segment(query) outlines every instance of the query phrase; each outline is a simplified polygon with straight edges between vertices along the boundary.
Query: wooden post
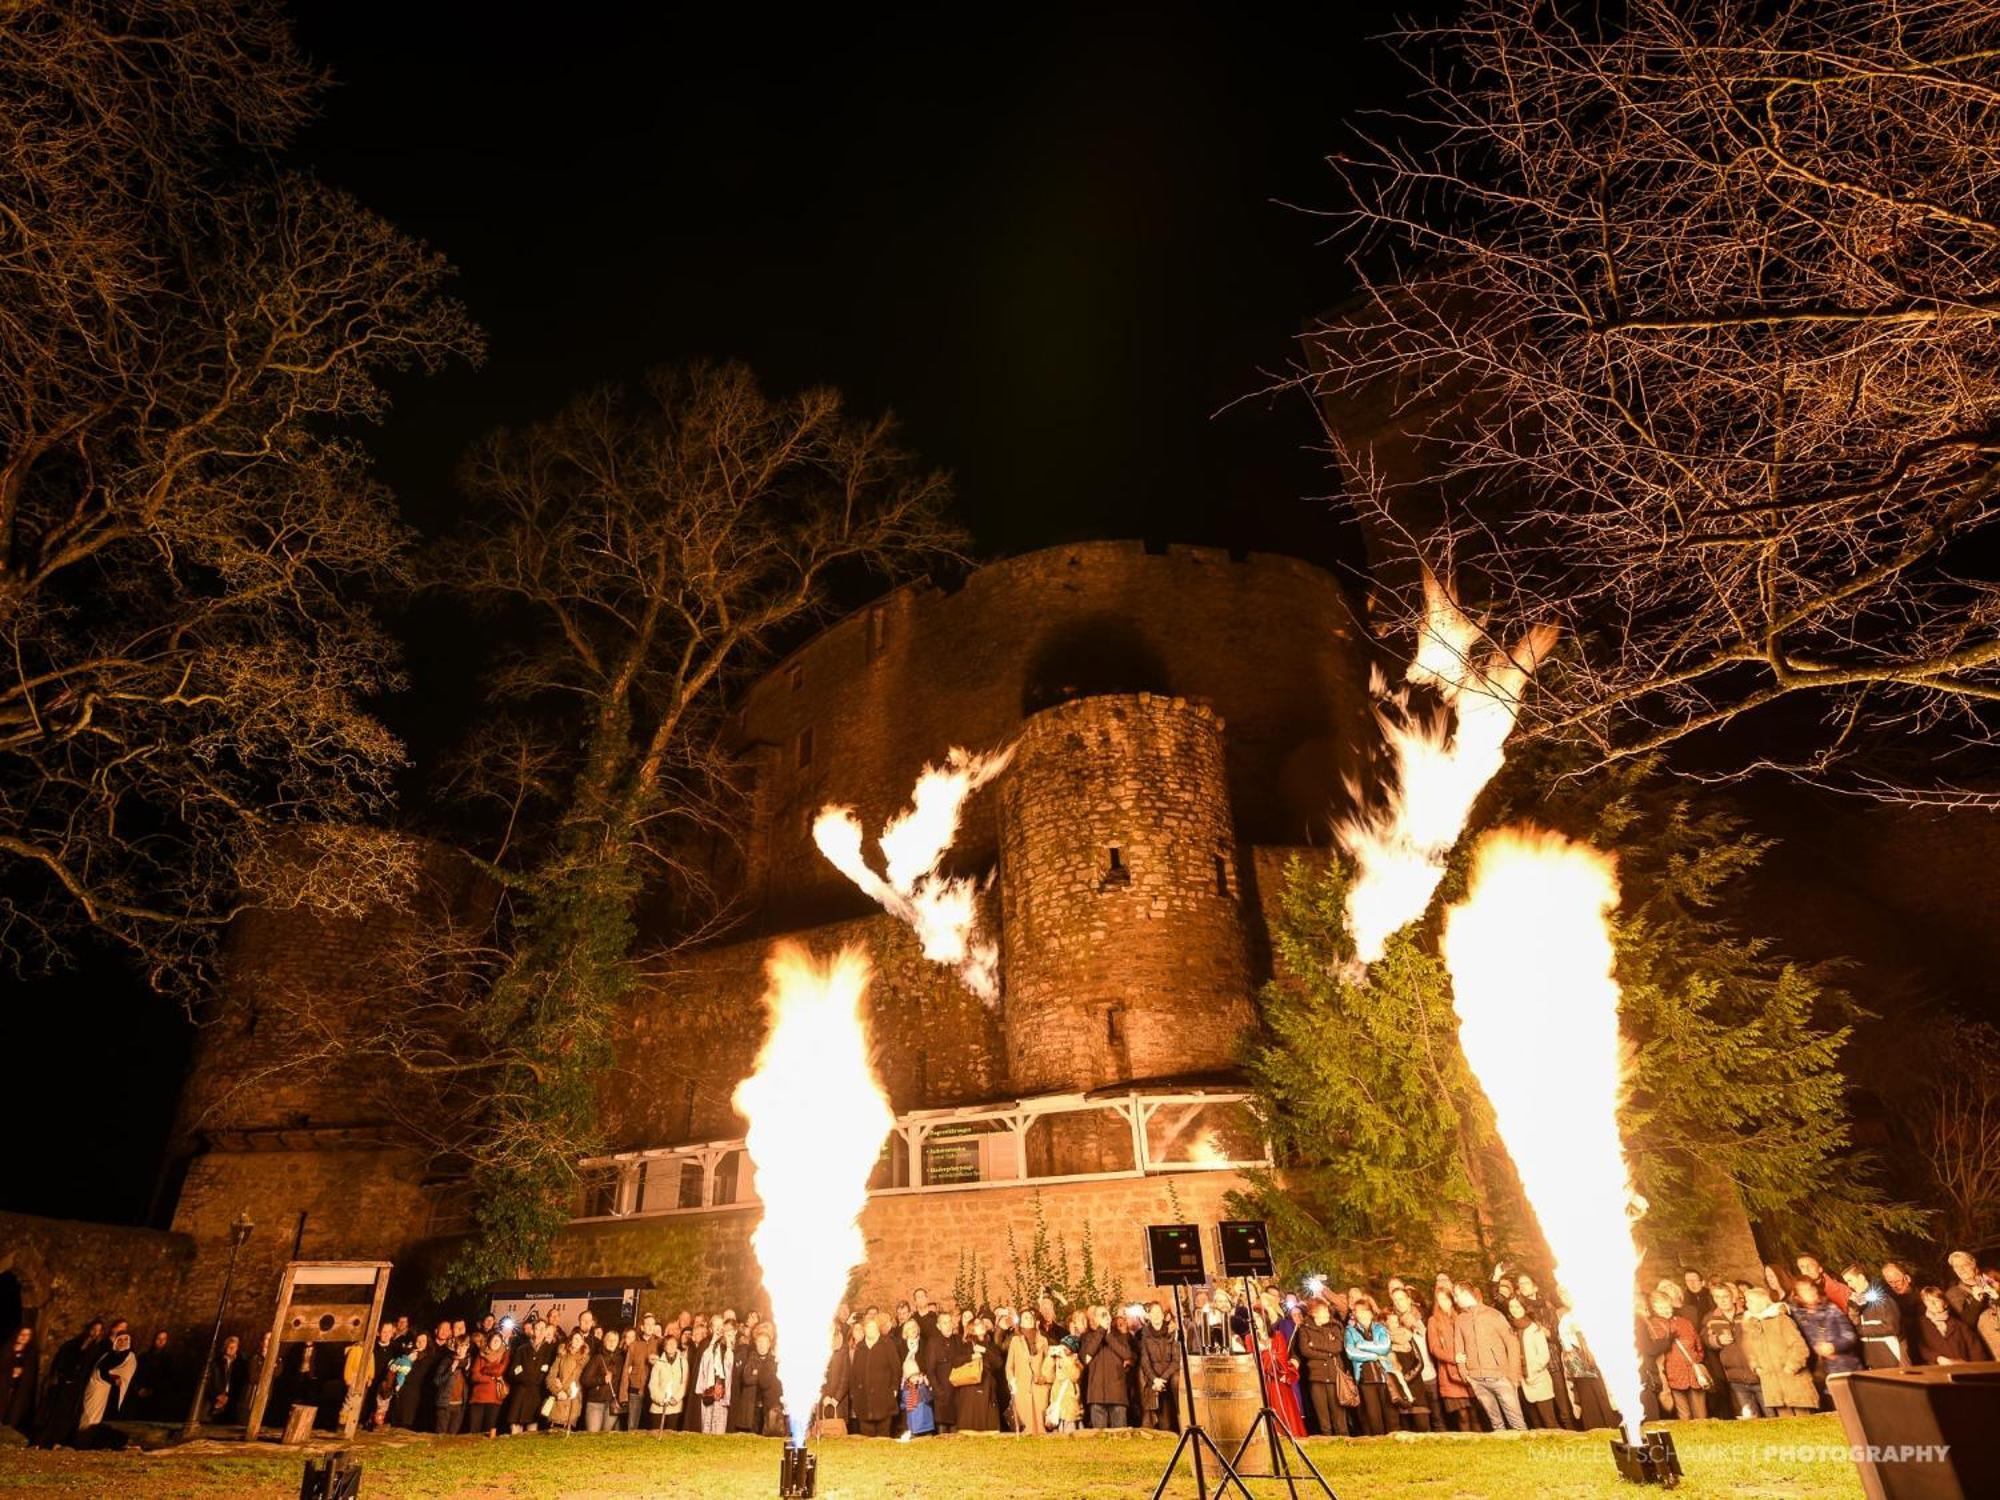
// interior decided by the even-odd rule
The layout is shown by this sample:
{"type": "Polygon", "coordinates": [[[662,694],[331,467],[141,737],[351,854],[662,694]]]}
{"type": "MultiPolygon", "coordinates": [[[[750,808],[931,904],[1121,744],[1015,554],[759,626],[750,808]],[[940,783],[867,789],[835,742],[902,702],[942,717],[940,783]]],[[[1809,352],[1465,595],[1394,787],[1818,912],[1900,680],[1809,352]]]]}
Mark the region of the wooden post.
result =
{"type": "Polygon", "coordinates": [[[290,1306],[296,1271],[295,1265],[288,1262],[282,1277],[267,1350],[252,1396],[247,1416],[244,1441],[248,1443],[256,1440],[284,1346],[282,1339],[285,1318],[290,1306]]]}
{"type": "Polygon", "coordinates": [[[350,1439],[355,1436],[361,1411],[371,1384],[370,1373],[385,1297],[389,1271],[386,1266],[376,1268],[371,1305],[360,1340],[361,1357],[357,1362],[357,1374],[348,1386],[340,1411],[340,1431],[343,1438],[350,1439]]]}

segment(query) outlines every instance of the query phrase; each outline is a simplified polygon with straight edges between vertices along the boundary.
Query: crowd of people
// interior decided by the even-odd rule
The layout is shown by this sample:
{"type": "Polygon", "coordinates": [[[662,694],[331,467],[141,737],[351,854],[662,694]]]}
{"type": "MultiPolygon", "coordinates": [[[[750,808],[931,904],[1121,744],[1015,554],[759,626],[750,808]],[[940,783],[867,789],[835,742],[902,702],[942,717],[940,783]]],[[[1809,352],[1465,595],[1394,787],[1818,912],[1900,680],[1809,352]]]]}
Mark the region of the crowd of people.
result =
{"type": "MultiPolygon", "coordinates": [[[[308,1403],[328,1427],[358,1394],[362,1425],[491,1437],[539,1431],[639,1430],[782,1435],[790,1424],[877,1438],[992,1430],[1031,1435],[1129,1427],[1177,1429],[1182,1418],[1182,1353],[1249,1356],[1265,1402],[1294,1436],[1369,1436],[1410,1431],[1617,1426],[1599,1371],[1568,1312],[1526,1272],[1502,1270],[1485,1286],[1438,1275],[1429,1285],[1391,1277],[1382,1289],[1218,1285],[1192,1291],[1184,1330],[1169,1303],[1065,1307],[1046,1294],[1032,1308],[973,1308],[919,1289],[893,1307],[842,1308],[828,1336],[824,1379],[806,1414],[791,1413],[775,1362],[779,1331],[755,1311],[643,1315],[632,1328],[609,1327],[585,1310],[566,1328],[551,1316],[436,1321],[428,1331],[401,1317],[382,1325],[375,1345],[286,1345],[273,1376],[275,1410],[308,1403]]],[[[1829,1374],[1866,1367],[2000,1360],[2000,1274],[1955,1251],[1945,1285],[1919,1284],[1899,1262],[1831,1273],[1812,1255],[1799,1255],[1791,1273],[1766,1265],[1761,1282],[1715,1281],[1692,1269],[1639,1296],[1635,1312],[1646,1419],[1758,1418],[1820,1411],[1829,1374]]],[[[180,1421],[194,1395],[163,1330],[136,1352],[128,1323],[98,1319],[55,1352],[39,1395],[33,1331],[19,1330],[0,1374],[0,1417],[46,1445],[82,1442],[108,1418],[180,1421]]],[[[232,1335],[210,1362],[201,1396],[205,1421],[239,1422],[269,1349],[249,1358],[232,1335]]]]}

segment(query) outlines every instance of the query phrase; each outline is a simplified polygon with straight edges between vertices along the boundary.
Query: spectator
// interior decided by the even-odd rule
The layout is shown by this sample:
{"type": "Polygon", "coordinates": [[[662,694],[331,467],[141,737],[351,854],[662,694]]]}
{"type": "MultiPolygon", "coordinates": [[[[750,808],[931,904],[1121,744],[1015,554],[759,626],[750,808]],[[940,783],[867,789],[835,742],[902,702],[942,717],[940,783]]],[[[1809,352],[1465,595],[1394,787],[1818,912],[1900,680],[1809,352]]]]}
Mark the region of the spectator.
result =
{"type": "Polygon", "coordinates": [[[1091,1309],[1079,1353],[1084,1369],[1084,1401],[1088,1411],[1088,1425],[1094,1429],[1121,1429],[1129,1426],[1128,1381],[1136,1359],[1129,1338],[1104,1306],[1091,1309]]]}
{"type": "Polygon", "coordinates": [[[1425,1347],[1424,1322],[1405,1288],[1399,1287],[1391,1292],[1392,1302],[1401,1304],[1401,1310],[1392,1310],[1386,1317],[1392,1351],[1384,1366],[1389,1382],[1391,1401],[1404,1430],[1431,1431],[1435,1406],[1435,1372],[1425,1347]]]}
{"type": "MultiPolygon", "coordinates": [[[[622,1361],[619,1356],[619,1333],[613,1329],[604,1329],[600,1340],[591,1351],[582,1375],[584,1429],[588,1432],[599,1432],[616,1425],[616,1419],[623,1406],[622,1361]]],[[[719,1403],[719,1411],[726,1420],[727,1402],[719,1403]]],[[[717,1431],[727,1430],[724,1426],[717,1426],[717,1431]]]]}
{"type": "Polygon", "coordinates": [[[420,1402],[420,1393],[431,1366],[431,1348],[429,1335],[420,1331],[413,1335],[410,1346],[392,1359],[391,1366],[395,1373],[395,1389],[390,1403],[389,1420],[392,1426],[409,1430],[416,1429],[420,1402]]]}
{"type": "Polygon", "coordinates": [[[731,1390],[729,1431],[768,1436],[782,1431],[783,1413],[782,1392],[772,1351],[773,1335],[769,1327],[760,1323],[753,1327],[746,1342],[740,1346],[731,1390]]]}
{"type": "Polygon", "coordinates": [[[1307,1304],[1307,1320],[1299,1327],[1296,1351],[1301,1366],[1314,1430],[1321,1436],[1347,1436],[1349,1432],[1345,1409],[1340,1400],[1343,1376],[1351,1383],[1345,1367],[1344,1329],[1333,1324],[1330,1306],[1323,1297],[1313,1297],[1307,1304]]]}
{"type": "Polygon", "coordinates": [[[1823,1300],[1846,1312],[1848,1307],[1849,1290],[1842,1281],[1830,1274],[1815,1256],[1801,1253],[1795,1260],[1797,1274],[1795,1281],[1809,1282],[1818,1290],[1823,1300]]]}
{"type": "Polygon", "coordinates": [[[1730,1282],[1718,1281],[1710,1288],[1713,1310],[1705,1321],[1702,1334],[1704,1345],[1718,1356],[1733,1415],[1739,1418],[1759,1418],[1766,1415],[1758,1375],[1750,1362],[1741,1331],[1742,1316],[1738,1306],[1739,1290],[1730,1282]]]}
{"type": "Polygon", "coordinates": [[[1046,1430],[1046,1413],[1050,1397],[1049,1385],[1043,1374],[1050,1343],[1037,1310],[1022,1310],[1017,1330],[1007,1346],[1004,1364],[1004,1377],[1015,1433],[1041,1436],[1046,1430]]]}
{"type": "Polygon", "coordinates": [[[1475,1422],[1471,1389],[1457,1360],[1456,1308],[1454,1283],[1449,1276],[1441,1273],[1435,1279],[1435,1300],[1425,1324],[1426,1345],[1436,1373],[1439,1426],[1465,1432],[1474,1428],[1475,1422]]]}
{"type": "Polygon", "coordinates": [[[1849,1372],[1860,1368],[1860,1347],[1855,1326],[1843,1309],[1832,1304],[1821,1295],[1821,1287],[1818,1281],[1802,1276],[1796,1284],[1793,1317],[1816,1358],[1814,1376],[1822,1387],[1828,1374],[1849,1372]]]}
{"type": "Polygon", "coordinates": [[[711,1339],[697,1371],[697,1388],[702,1409],[700,1431],[712,1435],[727,1433],[736,1367],[736,1326],[732,1318],[717,1328],[712,1326],[711,1339]]]}
{"type": "Polygon", "coordinates": [[[1348,1319],[1343,1335],[1344,1348],[1360,1398],[1358,1410],[1364,1434],[1371,1436],[1385,1435],[1394,1424],[1386,1361],[1392,1352],[1389,1332],[1371,1298],[1364,1292],[1357,1296],[1350,1292],[1348,1319]]]}
{"type": "Polygon", "coordinates": [[[133,1351],[129,1327],[123,1319],[116,1319],[110,1323],[108,1347],[98,1353],[90,1368],[86,1381],[78,1432],[84,1432],[107,1419],[119,1416],[124,1402],[131,1390],[137,1367],[137,1357],[133,1351]]]}
{"type": "Polygon", "coordinates": [[[93,1319],[78,1335],[59,1347],[51,1363],[48,1386],[37,1441],[40,1446],[47,1448],[73,1443],[82,1422],[86,1385],[90,1380],[98,1358],[105,1348],[103,1319],[93,1319]]]}
{"type": "Polygon", "coordinates": [[[32,1326],[24,1325],[13,1333],[5,1359],[0,1361],[0,1424],[27,1437],[33,1435],[30,1431],[35,1404],[37,1357],[32,1326]]]}
{"type": "Polygon", "coordinates": [[[547,1415],[552,1427],[568,1432],[573,1430],[583,1412],[583,1375],[592,1353],[586,1333],[580,1327],[570,1335],[565,1347],[555,1357],[543,1384],[550,1400],[547,1415]]]}
{"type": "Polygon", "coordinates": [[[1981,1273],[1972,1254],[1962,1249],[1949,1254],[1947,1263],[1957,1278],[1944,1293],[1949,1307],[1969,1328],[1976,1325],[1981,1314],[1989,1307],[2000,1305],[2000,1286],[1996,1286],[1994,1278],[1981,1273]]]}
{"type": "MultiPolygon", "coordinates": [[[[906,1433],[911,1437],[930,1435],[939,1431],[936,1416],[937,1384],[933,1377],[937,1366],[932,1360],[947,1342],[937,1329],[941,1318],[934,1318],[929,1328],[913,1317],[901,1328],[901,1338],[906,1351],[899,1368],[895,1367],[897,1403],[906,1433]]],[[[886,1423],[879,1435],[890,1436],[886,1423]]]]}
{"type": "Polygon", "coordinates": [[[646,1425],[646,1392],[651,1369],[651,1362],[659,1347],[660,1333],[658,1321],[652,1313],[643,1316],[638,1330],[626,1339],[623,1350],[622,1377],[624,1408],[624,1427],[628,1430],[637,1430],[646,1425]]]}
{"type": "Polygon", "coordinates": [[[1138,1371],[1142,1427],[1152,1430],[1179,1430],[1180,1374],[1180,1351],[1174,1336],[1167,1328],[1164,1307],[1156,1301],[1146,1306],[1144,1326],[1139,1329],[1138,1371]]]}
{"type": "Polygon", "coordinates": [[[1905,1330],[1905,1343],[1917,1320],[1924,1314],[1919,1288],[1901,1265],[1894,1261],[1883,1263],[1881,1280],[1898,1305],[1900,1326],[1905,1330]]]}
{"type": "Polygon", "coordinates": [[[1547,1333],[1530,1314],[1517,1291],[1506,1307],[1508,1321],[1520,1340],[1523,1373],[1519,1396],[1530,1428],[1555,1429],[1561,1425],[1556,1417],[1553,1362],[1547,1333]]]}
{"type": "Polygon", "coordinates": [[[457,1435],[464,1427],[470,1393],[470,1369],[472,1354],[469,1336],[455,1335],[433,1369],[432,1381],[435,1392],[436,1430],[440,1435],[457,1435]]]}
{"type": "Polygon", "coordinates": [[[545,1383],[557,1353],[552,1326],[535,1318],[524,1328],[511,1347],[507,1378],[508,1392],[502,1420],[507,1431],[517,1434],[538,1426],[543,1404],[546,1400],[545,1383]]]}
{"type": "Polygon", "coordinates": [[[1941,1365],[1976,1362],[1985,1356],[1971,1329],[1950,1303],[1950,1293],[1931,1285],[1921,1290],[1924,1312],[1918,1322],[1913,1340],[1917,1363],[1941,1365]]]}
{"type": "Polygon", "coordinates": [[[1906,1363],[1901,1312],[1897,1300],[1884,1285],[1870,1280],[1865,1270],[1858,1264],[1850,1264],[1843,1269],[1842,1278],[1850,1292],[1848,1313],[1855,1326],[1862,1365],[1867,1368],[1892,1368],[1906,1363]]]}
{"type": "Polygon", "coordinates": [[[242,1395],[248,1388],[248,1361],[242,1353],[240,1337],[232,1334],[226,1337],[210,1364],[204,1398],[206,1409],[202,1414],[202,1420],[220,1423],[231,1423],[242,1420],[242,1395]]]}
{"type": "Polygon", "coordinates": [[[174,1384],[174,1371],[169,1349],[169,1334],[164,1328],[156,1331],[147,1349],[138,1354],[131,1395],[126,1406],[126,1415],[138,1420],[165,1421],[170,1419],[174,1384]]]}
{"type": "MultiPolygon", "coordinates": [[[[646,1394],[649,1426],[656,1431],[677,1429],[690,1382],[689,1360],[681,1350],[679,1328],[675,1325],[666,1329],[649,1361],[646,1394]]],[[[845,1401],[845,1379],[843,1366],[841,1401],[845,1401]]]]}
{"type": "Polygon", "coordinates": [[[510,1389],[507,1381],[510,1359],[506,1336],[495,1330],[487,1335],[483,1350],[475,1355],[471,1363],[467,1418],[468,1429],[471,1433],[489,1438],[493,1436],[510,1389]]]}
{"type": "Polygon", "coordinates": [[[1759,1377],[1763,1406],[1773,1416],[1809,1415],[1818,1409],[1819,1394],[1808,1370],[1812,1353],[1782,1303],[1773,1299],[1767,1286],[1759,1285],[1746,1289],[1746,1312],[1739,1328],[1749,1362],[1759,1377]]]}
{"type": "Polygon", "coordinates": [[[1673,1416],[1682,1420],[1707,1417],[1706,1366],[1696,1351],[1700,1344],[1692,1324],[1665,1291],[1656,1291],[1651,1298],[1651,1316],[1647,1324],[1652,1341],[1648,1351],[1657,1351],[1661,1389],[1668,1395],[1673,1416]]]}
{"type": "Polygon", "coordinates": [[[1480,1302],[1475,1288],[1462,1284],[1454,1287],[1453,1296],[1457,1311],[1454,1318],[1455,1358],[1491,1429],[1526,1430],[1526,1421],[1519,1404],[1518,1387],[1522,1374],[1520,1341],[1502,1314],[1480,1302]]]}

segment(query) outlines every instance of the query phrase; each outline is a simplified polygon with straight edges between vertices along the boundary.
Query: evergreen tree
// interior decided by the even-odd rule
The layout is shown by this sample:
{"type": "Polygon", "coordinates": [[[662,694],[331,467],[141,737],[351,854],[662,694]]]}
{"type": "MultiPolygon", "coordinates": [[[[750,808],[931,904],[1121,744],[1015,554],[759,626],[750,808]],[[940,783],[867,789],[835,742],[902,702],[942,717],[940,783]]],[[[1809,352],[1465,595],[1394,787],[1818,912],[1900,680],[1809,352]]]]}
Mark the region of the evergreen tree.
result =
{"type": "MultiPolygon", "coordinates": [[[[1622,898],[1614,923],[1630,1083],[1621,1123],[1637,1191],[1649,1202],[1641,1238],[1667,1242],[1697,1233],[1713,1206],[1713,1174],[1730,1181],[1777,1254],[1810,1247],[1827,1260],[1883,1253],[1890,1236],[1916,1228],[1918,1215],[1883,1200],[1867,1157],[1852,1151],[1840,1055],[1856,1011],[1821,972],[1779,959],[1764,940],[1740,934],[1724,905],[1767,849],[1731,811],[1699,803],[1644,762],[1582,776],[1544,750],[1519,757],[1480,809],[1479,829],[1527,817],[1617,854],[1622,898]]],[[[1429,916],[1395,936],[1381,961],[1361,971],[1342,919],[1349,873],[1338,863],[1293,862],[1274,938],[1282,973],[1264,991],[1265,1030],[1247,1059],[1284,1179],[1257,1176],[1241,1207],[1267,1218],[1287,1262],[1357,1270],[1379,1269],[1397,1255],[1430,1261],[1446,1243],[1475,1246],[1482,1260],[1513,1252],[1514,1226],[1480,1219],[1474,1181],[1493,1182],[1482,1161],[1494,1141],[1490,1113],[1458,1047],[1448,976],[1434,953],[1436,912],[1463,895],[1468,836],[1429,916]]],[[[1521,1066],[1537,1066],[1536,1017],[1521,1017],[1521,1066]]]]}

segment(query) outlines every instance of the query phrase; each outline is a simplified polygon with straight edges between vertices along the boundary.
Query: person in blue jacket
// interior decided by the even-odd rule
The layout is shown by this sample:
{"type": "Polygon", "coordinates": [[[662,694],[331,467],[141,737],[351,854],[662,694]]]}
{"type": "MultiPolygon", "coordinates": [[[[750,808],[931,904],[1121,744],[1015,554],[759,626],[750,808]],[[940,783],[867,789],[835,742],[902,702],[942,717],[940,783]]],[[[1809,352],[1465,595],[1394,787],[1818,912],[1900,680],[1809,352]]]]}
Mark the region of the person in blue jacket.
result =
{"type": "Polygon", "coordinates": [[[1344,1343],[1361,1399],[1360,1414],[1365,1435],[1376,1436],[1386,1434],[1395,1426],[1385,1364],[1391,1353],[1390,1333],[1372,1299],[1364,1294],[1351,1299],[1344,1343]]]}

